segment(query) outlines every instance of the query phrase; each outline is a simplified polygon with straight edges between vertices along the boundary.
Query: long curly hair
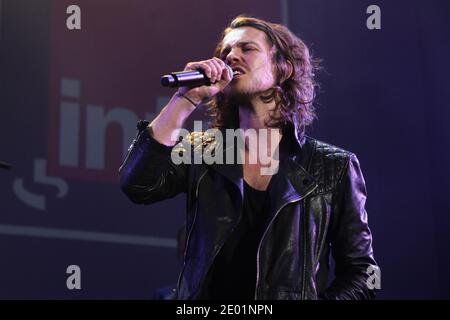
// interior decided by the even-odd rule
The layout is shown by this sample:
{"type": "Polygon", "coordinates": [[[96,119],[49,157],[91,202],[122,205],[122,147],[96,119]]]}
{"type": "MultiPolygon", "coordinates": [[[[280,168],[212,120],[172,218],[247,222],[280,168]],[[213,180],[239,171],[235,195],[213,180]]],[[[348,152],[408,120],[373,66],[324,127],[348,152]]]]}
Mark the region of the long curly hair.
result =
{"type": "MultiPolygon", "coordinates": [[[[307,126],[311,124],[316,116],[313,104],[317,84],[314,79],[314,73],[319,67],[319,60],[313,59],[308,48],[304,42],[283,25],[267,22],[263,20],[247,16],[240,15],[233,20],[223,32],[214,53],[215,57],[220,57],[224,37],[234,29],[242,27],[252,27],[265,33],[270,44],[276,47],[272,57],[275,70],[275,86],[269,90],[267,95],[260,97],[265,102],[275,101],[277,111],[276,115],[271,114],[269,120],[265,123],[269,127],[275,127],[284,129],[289,125],[296,125],[299,134],[303,135],[307,126]]],[[[206,104],[208,114],[212,117],[211,128],[222,128],[237,127],[238,115],[235,109],[228,107],[229,102],[223,93],[219,93],[206,104]]]]}

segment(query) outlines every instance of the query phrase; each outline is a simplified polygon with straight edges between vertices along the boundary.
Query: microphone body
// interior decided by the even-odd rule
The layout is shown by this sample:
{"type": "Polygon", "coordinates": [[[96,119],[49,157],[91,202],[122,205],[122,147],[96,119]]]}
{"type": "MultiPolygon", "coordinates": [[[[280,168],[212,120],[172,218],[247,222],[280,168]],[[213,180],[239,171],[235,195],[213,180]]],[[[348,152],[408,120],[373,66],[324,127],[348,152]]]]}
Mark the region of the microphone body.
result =
{"type": "MultiPolygon", "coordinates": [[[[211,85],[210,79],[206,75],[202,70],[187,70],[189,71],[172,72],[171,74],[165,75],[161,77],[161,85],[165,87],[173,87],[171,88],[180,87],[194,87],[206,85],[208,86],[211,85]]],[[[232,75],[233,73],[231,69],[227,64],[227,67],[231,72],[232,75]]]]}

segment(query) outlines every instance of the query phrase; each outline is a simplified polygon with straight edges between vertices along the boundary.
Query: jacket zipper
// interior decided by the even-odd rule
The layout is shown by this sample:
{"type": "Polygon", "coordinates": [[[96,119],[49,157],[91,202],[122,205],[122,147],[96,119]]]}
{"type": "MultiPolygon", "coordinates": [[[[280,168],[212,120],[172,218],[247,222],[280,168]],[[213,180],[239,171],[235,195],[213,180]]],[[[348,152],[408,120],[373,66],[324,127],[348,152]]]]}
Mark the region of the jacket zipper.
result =
{"type": "MultiPolygon", "coordinates": [[[[306,229],[307,229],[306,222],[306,215],[302,215],[302,235],[304,243],[303,250],[303,265],[302,284],[302,288],[301,297],[303,301],[305,298],[306,277],[306,249],[306,229]]],[[[302,203],[302,211],[304,211],[305,207],[304,208],[304,203],[302,203]]]]}
{"type": "MultiPolygon", "coordinates": [[[[278,209],[265,230],[262,236],[258,246],[257,255],[257,274],[254,299],[257,300],[257,295],[259,282],[260,268],[260,263],[259,259],[261,246],[264,239],[273,222],[281,210],[286,206],[293,203],[300,201],[313,192],[318,186],[317,184],[314,188],[313,188],[307,193],[301,197],[297,199],[292,200],[284,204],[278,209]]],[[[302,279],[303,281],[304,283],[304,279],[302,279]]]]}
{"type": "MultiPolygon", "coordinates": [[[[177,299],[178,297],[179,291],[181,283],[182,274],[184,273],[187,252],[188,246],[190,240],[191,234],[195,226],[196,219],[198,210],[198,204],[196,204],[196,208],[193,221],[192,226],[189,231],[188,236],[186,240],[185,248],[183,258],[184,256],[183,263],[183,268],[179,275],[177,285],[177,299]]],[[[195,201],[197,201],[198,195],[198,191],[200,183],[203,178],[208,171],[209,170],[205,170],[205,171],[200,177],[198,181],[196,186],[195,201]]]]}
{"type": "Polygon", "coordinates": [[[129,148],[128,148],[126,156],[122,163],[123,164],[119,167],[119,171],[120,173],[123,167],[124,167],[127,162],[132,151],[134,149],[137,142],[140,138],[141,135],[145,129],[143,130],[138,132],[134,139],[133,140],[129,148]]]}

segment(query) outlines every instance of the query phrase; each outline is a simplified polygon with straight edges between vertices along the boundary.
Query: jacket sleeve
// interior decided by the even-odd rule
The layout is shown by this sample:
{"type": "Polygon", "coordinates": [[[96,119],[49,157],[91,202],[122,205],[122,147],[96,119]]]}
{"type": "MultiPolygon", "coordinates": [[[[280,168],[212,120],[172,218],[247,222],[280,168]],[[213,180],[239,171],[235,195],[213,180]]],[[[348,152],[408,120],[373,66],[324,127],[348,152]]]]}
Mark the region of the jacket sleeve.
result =
{"type": "Polygon", "coordinates": [[[121,188],[131,201],[138,204],[151,204],[169,198],[171,198],[182,192],[186,192],[187,186],[187,164],[182,164],[176,165],[171,160],[171,154],[173,147],[164,145],[154,139],[147,128],[148,121],[139,121],[138,126],[139,131],[136,138],[133,142],[123,163],[119,169],[121,188]]]}
{"type": "Polygon", "coordinates": [[[333,197],[333,223],[331,235],[331,246],[333,257],[335,261],[335,278],[332,284],[323,294],[322,299],[336,300],[347,299],[373,299],[375,296],[374,286],[367,282],[372,280],[368,276],[374,277],[375,269],[379,270],[373,256],[372,241],[372,236],[368,224],[368,219],[365,207],[366,198],[367,194],[364,179],[361,171],[358,159],[352,153],[336,188],[333,197]]]}

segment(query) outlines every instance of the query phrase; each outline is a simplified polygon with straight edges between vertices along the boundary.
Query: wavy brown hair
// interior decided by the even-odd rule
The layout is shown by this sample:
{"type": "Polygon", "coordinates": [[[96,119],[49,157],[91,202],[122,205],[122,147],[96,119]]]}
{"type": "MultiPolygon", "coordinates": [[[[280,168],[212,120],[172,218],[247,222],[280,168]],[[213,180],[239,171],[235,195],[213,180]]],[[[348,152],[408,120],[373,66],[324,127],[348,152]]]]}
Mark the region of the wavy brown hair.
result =
{"type": "MultiPolygon", "coordinates": [[[[306,127],[314,121],[315,111],[313,104],[317,84],[314,79],[314,73],[318,68],[319,61],[312,58],[309,50],[305,43],[283,25],[268,22],[255,18],[241,15],[235,18],[223,32],[214,53],[216,57],[220,58],[224,38],[231,30],[242,27],[252,27],[262,31],[266,34],[268,42],[275,48],[272,59],[275,70],[275,86],[269,90],[267,95],[260,97],[265,102],[275,101],[276,105],[277,115],[271,115],[266,125],[272,127],[285,128],[289,125],[295,125],[302,136],[306,127]],[[288,63],[292,64],[292,69],[288,63]]],[[[237,127],[237,111],[228,107],[230,103],[223,94],[219,93],[207,103],[208,113],[212,118],[211,128],[237,127]]]]}

